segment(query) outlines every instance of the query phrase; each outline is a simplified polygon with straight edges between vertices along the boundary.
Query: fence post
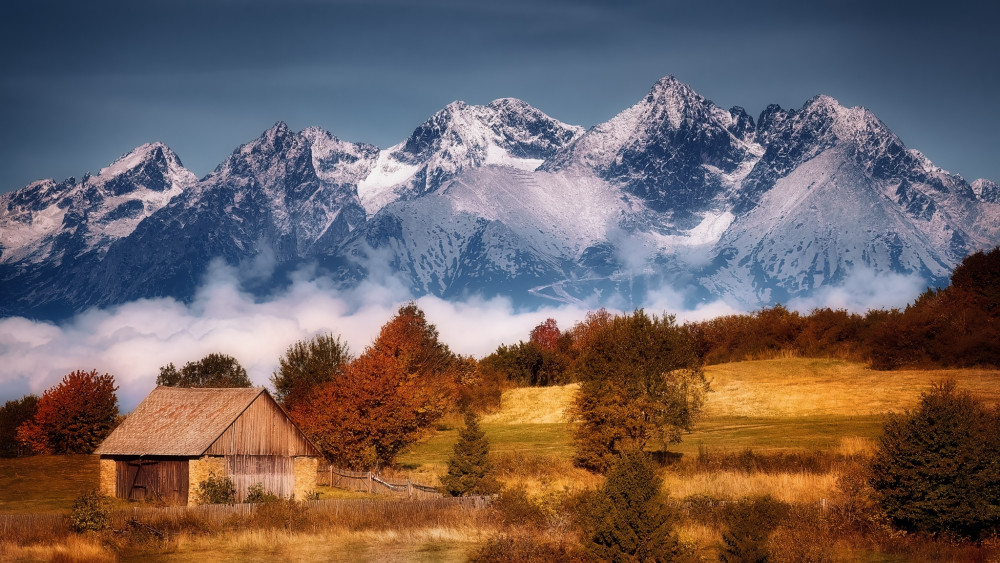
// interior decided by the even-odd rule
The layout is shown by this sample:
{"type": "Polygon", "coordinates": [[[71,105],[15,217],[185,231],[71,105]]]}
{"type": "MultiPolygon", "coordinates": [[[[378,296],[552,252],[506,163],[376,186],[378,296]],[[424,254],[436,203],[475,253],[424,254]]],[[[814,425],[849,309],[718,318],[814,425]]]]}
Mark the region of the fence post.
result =
{"type": "Polygon", "coordinates": [[[373,474],[370,470],[367,474],[368,482],[368,492],[370,495],[373,491],[373,474]]]}
{"type": "Polygon", "coordinates": [[[412,498],[413,494],[413,489],[411,481],[409,477],[407,477],[407,488],[408,498],[412,498]]]}
{"type": "Polygon", "coordinates": [[[329,467],[330,478],[329,481],[329,486],[332,488],[334,486],[333,479],[333,469],[332,462],[329,467]]]}

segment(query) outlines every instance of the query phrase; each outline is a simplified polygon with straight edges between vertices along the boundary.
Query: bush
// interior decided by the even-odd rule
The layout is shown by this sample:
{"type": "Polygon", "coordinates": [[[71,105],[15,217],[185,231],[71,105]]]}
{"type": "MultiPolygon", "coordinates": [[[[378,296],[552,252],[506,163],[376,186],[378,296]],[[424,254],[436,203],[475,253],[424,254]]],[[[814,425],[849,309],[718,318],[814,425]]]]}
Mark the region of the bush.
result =
{"type": "Polygon", "coordinates": [[[227,476],[216,476],[213,471],[206,479],[198,483],[197,490],[201,504],[231,504],[236,502],[236,491],[232,479],[227,476]]]}
{"type": "Polygon", "coordinates": [[[560,542],[547,542],[533,536],[524,534],[515,535],[499,534],[489,538],[486,543],[469,558],[470,563],[488,563],[500,561],[510,563],[527,563],[541,561],[549,563],[566,563],[587,561],[578,551],[577,547],[560,542]]]}
{"type": "Polygon", "coordinates": [[[256,483],[248,487],[246,499],[246,503],[262,504],[278,502],[282,499],[273,493],[264,489],[263,483],[256,483]]]}
{"type": "Polygon", "coordinates": [[[946,532],[968,537],[978,537],[997,530],[1000,523],[1000,438],[1000,413],[988,410],[982,403],[966,392],[959,392],[953,381],[936,385],[922,396],[917,408],[902,415],[890,415],[871,463],[870,483],[883,509],[894,524],[905,530],[936,533],[946,532]]]}
{"type": "Polygon", "coordinates": [[[99,493],[96,489],[82,495],[75,500],[70,517],[72,527],[76,532],[100,531],[108,528],[110,524],[111,500],[99,493]]]}

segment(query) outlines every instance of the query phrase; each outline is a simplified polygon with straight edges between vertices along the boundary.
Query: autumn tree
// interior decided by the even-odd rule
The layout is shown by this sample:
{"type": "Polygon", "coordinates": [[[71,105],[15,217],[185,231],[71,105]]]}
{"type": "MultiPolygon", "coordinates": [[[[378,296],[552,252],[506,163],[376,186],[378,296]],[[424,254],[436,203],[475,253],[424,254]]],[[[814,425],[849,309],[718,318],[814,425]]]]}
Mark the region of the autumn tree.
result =
{"type": "Polygon", "coordinates": [[[17,428],[33,417],[37,411],[38,407],[39,397],[30,393],[20,399],[7,401],[0,409],[0,457],[13,457],[22,455],[30,451],[22,443],[17,440],[17,428]]]}
{"type": "Polygon", "coordinates": [[[412,302],[400,308],[398,312],[381,330],[375,341],[341,373],[315,387],[306,400],[296,403],[290,414],[334,463],[361,469],[390,465],[401,450],[416,440],[422,432],[454,405],[458,397],[459,359],[439,340],[436,328],[427,322],[423,312],[412,302]]]}
{"type": "Polygon", "coordinates": [[[521,341],[514,345],[500,345],[495,352],[483,359],[482,363],[486,369],[504,374],[508,380],[518,385],[537,386],[544,386],[562,384],[569,382],[569,370],[572,360],[572,335],[561,332],[555,319],[550,318],[531,329],[528,342],[521,341]]]}
{"type": "Polygon", "coordinates": [[[252,385],[246,371],[234,357],[225,354],[211,353],[196,362],[188,362],[178,371],[172,362],[160,368],[160,373],[156,380],[157,385],[194,388],[245,387],[251,387],[252,385]]]}
{"type": "Polygon", "coordinates": [[[900,415],[890,415],[871,462],[870,483],[885,513],[897,525],[906,530],[930,532],[949,532],[975,538],[1000,531],[1000,431],[1000,414],[966,392],[959,391],[953,381],[936,385],[923,395],[916,409],[900,415]]]}
{"type": "Polygon", "coordinates": [[[703,402],[707,386],[703,371],[686,332],[676,325],[672,316],[648,316],[640,309],[630,315],[616,316],[607,323],[593,328],[577,360],[575,370],[581,386],[573,408],[578,422],[575,426],[576,463],[583,467],[603,472],[617,456],[632,451],[641,451],[651,440],[663,445],[680,441],[681,432],[689,429],[703,402]]]}
{"type": "Polygon", "coordinates": [[[340,376],[352,360],[347,343],[331,334],[319,334],[311,339],[298,341],[289,347],[284,356],[279,359],[279,368],[272,376],[271,381],[275,389],[276,398],[288,408],[292,408],[296,403],[302,400],[318,385],[332,380],[340,376]]]}
{"type": "Polygon", "coordinates": [[[479,425],[479,420],[473,411],[465,411],[465,427],[459,431],[459,438],[454,447],[453,456],[449,459],[447,475],[441,479],[445,491],[452,496],[479,495],[493,494],[499,492],[499,484],[494,477],[492,465],[489,459],[489,442],[479,425]]]}
{"type": "Polygon", "coordinates": [[[109,374],[98,375],[96,369],[89,372],[78,370],[66,375],[59,384],[46,390],[38,402],[38,407],[34,416],[19,427],[17,433],[18,439],[38,454],[91,453],[114,428],[119,412],[114,377],[109,374]]]}
{"type": "Polygon", "coordinates": [[[554,350],[558,349],[560,339],[562,334],[555,319],[549,318],[538,325],[530,332],[529,341],[536,344],[544,349],[550,350],[554,350]]]}

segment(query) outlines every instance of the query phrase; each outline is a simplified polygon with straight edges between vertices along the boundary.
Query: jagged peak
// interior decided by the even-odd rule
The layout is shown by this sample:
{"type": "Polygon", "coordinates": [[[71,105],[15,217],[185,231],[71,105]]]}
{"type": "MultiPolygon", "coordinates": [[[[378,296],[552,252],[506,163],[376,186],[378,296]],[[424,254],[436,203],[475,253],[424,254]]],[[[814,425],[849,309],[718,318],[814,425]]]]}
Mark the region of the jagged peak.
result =
{"type": "Polygon", "coordinates": [[[163,166],[168,169],[183,169],[183,165],[176,153],[165,144],[157,141],[143,144],[133,149],[120,157],[108,166],[101,169],[97,176],[101,179],[108,179],[119,176],[137,168],[153,163],[163,166]]]}
{"type": "Polygon", "coordinates": [[[660,79],[653,85],[645,99],[647,103],[651,103],[659,105],[667,104],[674,105],[680,104],[685,106],[693,104],[701,105],[709,103],[706,99],[695,91],[688,85],[678,80],[671,74],[660,79]]]}
{"type": "Polygon", "coordinates": [[[971,184],[971,188],[978,199],[989,202],[996,203],[1000,203],[1000,185],[993,181],[985,178],[975,179],[971,184]]]}

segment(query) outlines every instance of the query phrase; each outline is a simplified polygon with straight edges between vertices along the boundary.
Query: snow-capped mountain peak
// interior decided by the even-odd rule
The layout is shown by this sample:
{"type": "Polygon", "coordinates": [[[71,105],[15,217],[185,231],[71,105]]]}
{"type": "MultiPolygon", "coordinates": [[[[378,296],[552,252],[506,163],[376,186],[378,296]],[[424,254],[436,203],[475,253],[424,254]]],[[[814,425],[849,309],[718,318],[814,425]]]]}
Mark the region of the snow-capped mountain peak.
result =
{"type": "Polygon", "coordinates": [[[0,197],[0,263],[44,261],[55,253],[65,260],[72,260],[91,251],[102,257],[112,242],[129,235],[142,220],[156,212],[197,181],[193,173],[184,168],[176,154],[162,142],[143,144],[117,159],[94,176],[88,174],[79,182],[72,178],[58,184],[51,180],[39,181],[0,197]]]}
{"type": "Polygon", "coordinates": [[[434,191],[466,169],[491,165],[506,166],[529,171],[534,170],[556,151],[583,134],[582,128],[565,124],[548,116],[525,102],[511,98],[501,98],[483,106],[454,101],[416,128],[408,138],[397,145],[381,151],[371,172],[358,186],[358,193],[367,212],[371,215],[392,201],[411,198],[434,191]]]}

